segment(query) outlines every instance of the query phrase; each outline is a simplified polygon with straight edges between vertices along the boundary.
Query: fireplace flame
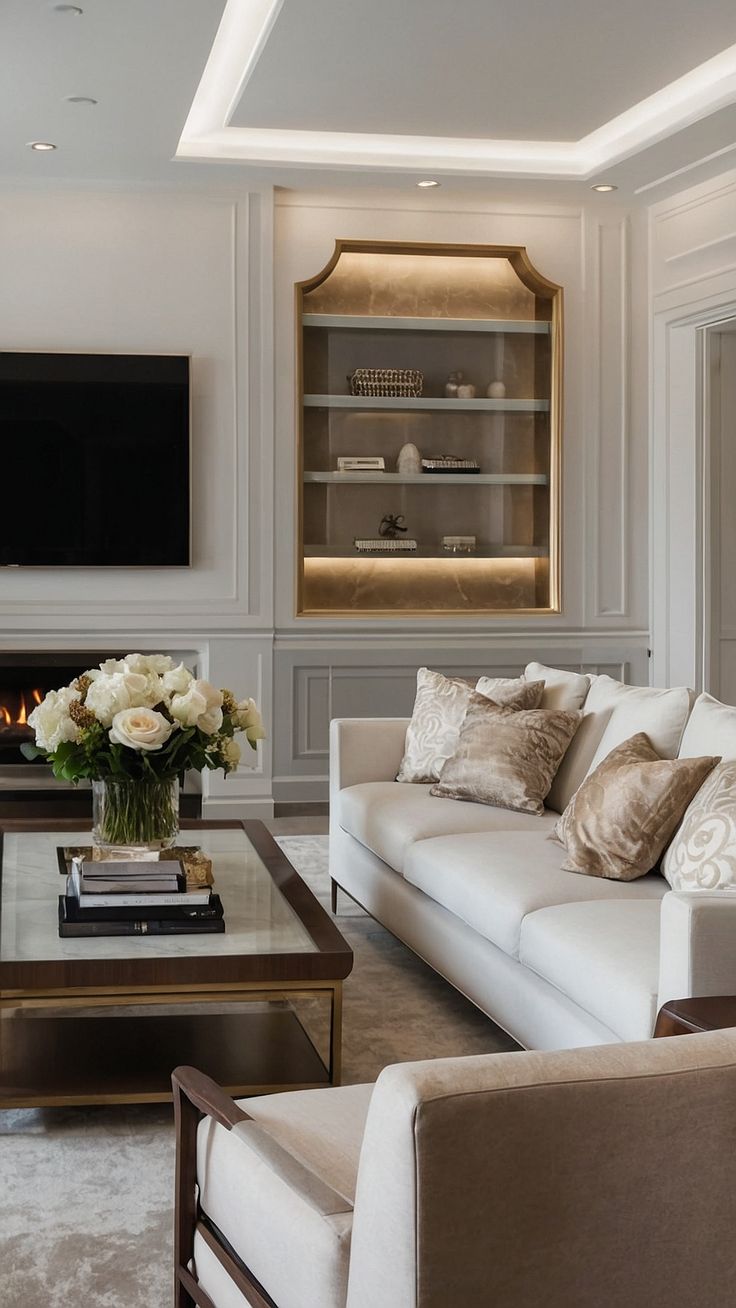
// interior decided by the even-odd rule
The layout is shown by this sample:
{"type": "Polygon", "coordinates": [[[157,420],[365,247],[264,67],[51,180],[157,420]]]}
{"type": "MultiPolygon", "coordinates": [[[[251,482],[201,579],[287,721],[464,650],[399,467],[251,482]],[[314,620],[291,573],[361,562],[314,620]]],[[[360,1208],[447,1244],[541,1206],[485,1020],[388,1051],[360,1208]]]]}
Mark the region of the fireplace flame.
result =
{"type": "Polygon", "coordinates": [[[15,726],[27,726],[28,714],[32,707],[41,703],[43,698],[43,693],[39,689],[35,688],[31,692],[19,691],[16,705],[9,708],[7,704],[0,704],[0,731],[15,726]]]}

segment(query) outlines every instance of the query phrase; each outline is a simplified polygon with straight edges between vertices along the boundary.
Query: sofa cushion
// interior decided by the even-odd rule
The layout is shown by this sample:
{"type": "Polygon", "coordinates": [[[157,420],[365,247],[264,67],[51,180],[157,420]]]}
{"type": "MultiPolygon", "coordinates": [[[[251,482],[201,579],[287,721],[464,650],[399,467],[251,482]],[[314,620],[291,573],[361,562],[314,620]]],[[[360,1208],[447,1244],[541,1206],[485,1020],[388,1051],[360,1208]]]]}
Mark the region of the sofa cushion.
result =
{"type": "Polygon", "coordinates": [[[475,803],[430,797],[430,786],[408,786],[393,782],[367,782],[340,790],[337,799],[337,820],[342,828],[398,872],[403,874],[406,852],[415,841],[443,835],[466,832],[501,831],[550,832],[554,824],[557,814],[536,815],[509,811],[475,803]]]}
{"type": "Polygon", "coordinates": [[[460,731],[456,749],[442,767],[439,781],[431,790],[432,795],[476,802],[541,815],[555,773],[580,721],[580,711],[524,709],[500,705],[473,691],[460,731]]]}
{"type": "MultiPolygon", "coordinates": [[[[256,1277],[282,1308],[345,1308],[352,1214],[349,1210],[325,1216],[296,1190],[280,1170],[271,1168],[261,1152],[251,1147],[246,1139],[206,1118],[199,1126],[197,1141],[197,1173],[202,1207],[256,1277]]],[[[277,1094],[238,1101],[258,1124],[312,1173],[352,1203],[354,1199],[360,1147],[373,1086],[358,1086],[277,1094]]]]}
{"type": "Polygon", "coordinates": [[[708,694],[704,693],[697,697],[683,734],[679,750],[679,756],[685,758],[708,754],[719,755],[724,762],[736,760],[736,707],[722,703],[708,694]]]}
{"type": "Polygon", "coordinates": [[[614,748],[584,781],[556,825],[554,834],[566,850],[565,869],[585,875],[627,881],[643,876],[658,866],[660,858],[691,801],[719,759],[710,756],[688,759],[661,759],[645,733],[637,733],[614,748]]]}
{"type": "Polygon", "coordinates": [[[523,675],[525,679],[533,682],[540,681],[544,682],[544,690],[540,706],[545,709],[581,709],[585,703],[591,684],[590,676],[562,669],[552,668],[537,662],[527,664],[523,675]]]}
{"type": "Polygon", "coordinates": [[[690,693],[686,687],[663,690],[654,688],[629,686],[606,675],[599,675],[593,681],[584,707],[582,720],[559,768],[548,797],[548,807],[562,813],[584,779],[613,748],[641,730],[646,733],[661,758],[675,758],[690,709],[690,693]]]}
{"type": "MultiPolygon", "coordinates": [[[[520,961],[609,1028],[623,1040],[639,1040],[651,1037],[657,1010],[658,993],[660,898],[633,898],[631,892],[643,881],[620,887],[627,893],[620,898],[567,904],[543,909],[527,916],[522,924],[519,957],[520,961]]],[[[666,892],[667,883],[658,878],[666,892]]],[[[609,891],[614,883],[605,883],[609,891]]]]}
{"type": "Polygon", "coordinates": [[[659,901],[669,887],[660,875],[650,875],[628,886],[584,877],[560,869],[566,853],[559,844],[546,838],[555,815],[549,814],[538,820],[536,831],[503,831],[449,836],[417,841],[407,852],[404,869],[406,879],[512,957],[518,957],[521,925],[527,915],[545,907],[571,902],[652,898],[659,901]]]}

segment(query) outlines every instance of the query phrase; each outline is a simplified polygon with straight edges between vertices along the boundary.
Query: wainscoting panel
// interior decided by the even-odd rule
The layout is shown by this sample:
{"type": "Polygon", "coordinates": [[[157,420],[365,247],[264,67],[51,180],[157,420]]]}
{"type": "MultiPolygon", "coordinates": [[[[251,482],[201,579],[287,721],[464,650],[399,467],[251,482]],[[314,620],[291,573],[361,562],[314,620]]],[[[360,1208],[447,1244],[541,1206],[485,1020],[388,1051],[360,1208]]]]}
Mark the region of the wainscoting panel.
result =
{"type": "Polygon", "coordinates": [[[595,643],[588,638],[555,646],[502,643],[496,647],[472,638],[464,642],[437,638],[436,643],[388,637],[368,650],[331,646],[327,637],[301,638],[284,636],[277,639],[274,667],[274,704],[291,706],[290,722],[283,712],[275,716],[273,796],[276,802],[319,802],[327,798],[329,720],[334,717],[384,717],[409,716],[414,703],[417,667],[425,665],[449,675],[476,677],[483,675],[519,676],[528,662],[537,659],[557,668],[606,674],[620,680],[645,685],[648,671],[646,648],[640,636],[595,643]]]}

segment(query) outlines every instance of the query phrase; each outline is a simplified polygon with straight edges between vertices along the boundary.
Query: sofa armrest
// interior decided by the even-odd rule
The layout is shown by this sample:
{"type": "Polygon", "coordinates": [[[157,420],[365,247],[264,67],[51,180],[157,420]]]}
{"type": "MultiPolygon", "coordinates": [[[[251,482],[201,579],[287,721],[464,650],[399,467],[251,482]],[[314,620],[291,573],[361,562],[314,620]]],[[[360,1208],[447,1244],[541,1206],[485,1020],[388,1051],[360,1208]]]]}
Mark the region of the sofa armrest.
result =
{"type": "Polygon", "coordinates": [[[670,892],[662,899],[661,918],[659,993],[659,1006],[673,999],[736,993],[736,892],[715,891],[670,892]]]}
{"type": "Polygon", "coordinates": [[[344,788],[365,782],[395,780],[403,755],[409,718],[368,718],[354,719],[333,719],[330,725],[330,795],[344,788]]]}

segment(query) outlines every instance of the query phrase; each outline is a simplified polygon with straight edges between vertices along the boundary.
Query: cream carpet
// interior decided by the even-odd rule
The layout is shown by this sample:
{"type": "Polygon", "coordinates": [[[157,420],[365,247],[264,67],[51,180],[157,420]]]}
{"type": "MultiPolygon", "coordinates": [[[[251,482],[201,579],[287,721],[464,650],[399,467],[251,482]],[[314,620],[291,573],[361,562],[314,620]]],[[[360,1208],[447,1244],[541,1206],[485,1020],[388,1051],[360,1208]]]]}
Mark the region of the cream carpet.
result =
{"type": "MultiPolygon", "coordinates": [[[[9,1308],[171,1308],[171,1243],[174,1150],[170,1108],[155,1105],[112,1108],[0,1111],[0,1305],[9,1308]]],[[[372,1080],[390,1062],[488,1052],[515,1047],[512,1041],[363,912],[341,895],[339,926],[355,952],[355,967],[344,988],[344,1081],[351,1083],[372,1080]]],[[[327,907],[328,901],[327,836],[280,837],[287,856],[327,907]]]]}

